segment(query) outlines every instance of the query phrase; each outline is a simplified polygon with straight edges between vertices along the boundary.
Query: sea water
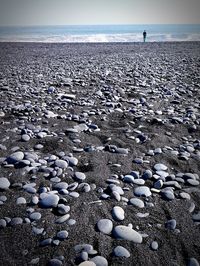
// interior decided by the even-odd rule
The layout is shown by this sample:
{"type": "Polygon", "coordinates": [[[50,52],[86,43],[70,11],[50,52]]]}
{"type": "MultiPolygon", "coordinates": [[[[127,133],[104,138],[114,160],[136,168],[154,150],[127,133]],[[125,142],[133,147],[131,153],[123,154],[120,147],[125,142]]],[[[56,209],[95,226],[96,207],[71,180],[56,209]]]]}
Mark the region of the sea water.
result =
{"type": "Polygon", "coordinates": [[[78,42],[139,42],[143,41],[143,31],[146,30],[147,34],[147,42],[181,41],[200,41],[200,24],[190,24],[184,25],[164,24],[160,25],[156,24],[151,25],[150,24],[146,25],[77,25],[55,26],[37,26],[15,27],[0,27],[0,41],[3,42],[59,42],[65,43],[78,42]]]}

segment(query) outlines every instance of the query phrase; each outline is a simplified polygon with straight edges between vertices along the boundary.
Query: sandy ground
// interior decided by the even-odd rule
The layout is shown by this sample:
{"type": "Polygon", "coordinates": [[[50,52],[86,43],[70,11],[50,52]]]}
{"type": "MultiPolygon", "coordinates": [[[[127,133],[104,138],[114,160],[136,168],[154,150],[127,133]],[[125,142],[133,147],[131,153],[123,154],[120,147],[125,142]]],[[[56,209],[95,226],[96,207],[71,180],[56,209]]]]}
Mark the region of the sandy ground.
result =
{"type": "MultiPolygon", "coordinates": [[[[180,173],[196,173],[197,182],[200,171],[200,92],[199,88],[200,42],[183,43],[90,44],[48,44],[0,43],[0,114],[0,155],[1,159],[0,176],[8,178],[11,184],[8,190],[0,190],[0,196],[4,195],[8,198],[0,207],[0,219],[20,217],[24,220],[22,225],[11,226],[8,222],[6,228],[0,228],[0,265],[28,265],[34,258],[39,258],[37,265],[45,265],[53,258],[64,256],[63,265],[78,265],[80,261],[74,250],[75,245],[84,243],[93,245],[98,254],[106,258],[109,265],[166,266],[171,265],[187,265],[188,259],[194,257],[200,262],[200,232],[199,223],[193,220],[192,216],[200,210],[200,185],[193,186],[179,180],[181,189],[174,188],[175,199],[170,201],[162,198],[161,193],[153,192],[149,198],[142,197],[145,203],[145,209],[139,209],[125,202],[134,197],[133,189],[139,185],[123,183],[123,176],[137,170],[140,178],[147,168],[155,174],[153,167],[156,163],[164,163],[168,168],[168,181],[178,177],[180,173]],[[22,186],[35,181],[37,191],[35,195],[39,197],[38,188],[47,187],[52,191],[52,182],[40,171],[36,172],[37,180],[31,180],[33,174],[25,172],[23,167],[6,168],[4,163],[6,158],[12,153],[15,146],[22,152],[33,151],[42,159],[64,152],[67,156],[71,152],[79,163],[71,169],[65,169],[65,174],[60,177],[62,182],[73,183],[73,171],[85,172],[87,183],[92,187],[88,193],[77,190],[79,198],[59,195],[60,201],[64,197],[70,207],[70,218],[77,220],[75,225],[55,224],[55,210],[42,208],[38,205],[30,206],[32,194],[25,192],[22,186]],[[97,230],[96,223],[103,218],[112,219],[114,226],[132,224],[134,230],[149,236],[143,238],[142,244],[136,244],[130,241],[116,239],[112,234],[106,235],[97,230]],[[108,183],[107,179],[116,174],[120,187],[124,188],[124,198],[119,201],[111,197],[99,203],[90,203],[100,200],[102,191],[107,192],[108,183]],[[29,124],[45,128],[48,133],[43,139],[29,132],[31,139],[26,142],[21,140],[22,131],[29,124]],[[27,209],[31,207],[42,214],[42,218],[35,223],[36,228],[44,228],[45,235],[34,235],[32,229],[34,222],[28,224],[24,219],[28,217],[27,209]],[[40,241],[46,238],[54,237],[59,230],[68,230],[69,236],[57,246],[53,245],[40,247],[40,241]],[[78,133],[67,133],[67,129],[81,124],[80,117],[89,125],[93,123],[89,130],[78,133]],[[130,258],[117,258],[113,256],[113,249],[120,244],[130,252],[130,258]],[[120,222],[114,220],[111,213],[113,206],[121,206],[125,212],[125,219],[120,222]],[[123,154],[109,151],[109,145],[127,149],[129,153],[123,154]],[[176,230],[165,229],[165,222],[170,219],[176,219],[176,230]],[[16,199],[21,196],[27,200],[27,204],[16,206],[16,199]],[[62,100],[59,93],[75,95],[75,99],[62,100]],[[180,198],[180,191],[187,191],[191,200],[180,198]],[[153,240],[158,242],[158,250],[154,251],[149,247],[153,240]],[[161,153],[148,155],[148,151],[161,148],[161,153]],[[150,213],[146,218],[139,218],[136,213],[150,213]],[[39,142],[44,147],[39,151],[34,149],[39,142]],[[47,111],[52,111],[56,117],[47,117],[47,111]],[[195,208],[191,214],[189,209],[193,201],[195,208]],[[50,86],[55,87],[55,92],[47,91],[50,86]],[[142,163],[135,163],[136,158],[142,159],[142,163]],[[84,149],[78,152],[74,147],[84,149]],[[146,137],[143,142],[141,135],[146,137]],[[153,207],[147,204],[153,202],[153,207]],[[79,143],[73,140],[80,139],[79,143]]],[[[156,179],[145,180],[145,186],[153,187],[156,179]]]]}

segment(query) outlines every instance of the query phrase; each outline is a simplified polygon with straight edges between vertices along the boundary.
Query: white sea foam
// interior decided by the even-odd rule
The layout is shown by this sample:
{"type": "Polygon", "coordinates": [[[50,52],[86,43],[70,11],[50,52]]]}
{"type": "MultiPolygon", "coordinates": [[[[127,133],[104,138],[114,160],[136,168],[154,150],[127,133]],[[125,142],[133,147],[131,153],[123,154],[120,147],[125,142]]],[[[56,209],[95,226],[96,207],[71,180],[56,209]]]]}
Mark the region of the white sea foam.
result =
{"type": "MultiPolygon", "coordinates": [[[[48,36],[40,35],[10,35],[0,36],[0,42],[33,42],[56,43],[98,43],[121,42],[142,42],[143,40],[141,33],[128,33],[124,34],[100,34],[70,35],[66,34],[60,35],[46,35],[48,36]]],[[[148,34],[147,42],[178,41],[200,41],[200,34],[196,33],[197,34],[185,34],[182,36],[175,35],[168,33],[162,34],[156,33],[154,34],[148,34]]]]}

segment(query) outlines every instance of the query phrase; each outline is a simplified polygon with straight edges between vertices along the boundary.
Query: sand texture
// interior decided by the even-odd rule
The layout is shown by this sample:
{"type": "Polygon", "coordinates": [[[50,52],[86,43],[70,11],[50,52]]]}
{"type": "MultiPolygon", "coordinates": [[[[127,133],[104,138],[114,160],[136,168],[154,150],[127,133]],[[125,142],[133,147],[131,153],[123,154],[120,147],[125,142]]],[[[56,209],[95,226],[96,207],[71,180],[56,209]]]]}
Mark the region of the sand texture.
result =
{"type": "Polygon", "coordinates": [[[82,265],[170,266],[199,265],[200,261],[200,78],[200,42],[195,42],[168,43],[88,44],[66,44],[0,43],[0,50],[0,265],[14,266],[31,265],[82,265]],[[115,249],[118,245],[124,247],[115,249]]]}

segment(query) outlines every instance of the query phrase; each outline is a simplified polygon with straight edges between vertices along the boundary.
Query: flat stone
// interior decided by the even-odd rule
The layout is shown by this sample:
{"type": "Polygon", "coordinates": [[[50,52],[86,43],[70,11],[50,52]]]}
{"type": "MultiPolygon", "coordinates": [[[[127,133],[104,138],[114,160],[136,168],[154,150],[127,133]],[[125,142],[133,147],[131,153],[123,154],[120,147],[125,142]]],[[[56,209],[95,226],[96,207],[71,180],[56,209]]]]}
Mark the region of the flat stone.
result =
{"type": "Polygon", "coordinates": [[[191,179],[187,179],[186,183],[187,181],[187,185],[188,184],[192,186],[198,186],[199,185],[199,181],[197,180],[191,179]]]}
{"type": "Polygon", "coordinates": [[[135,243],[142,243],[142,236],[137,232],[130,227],[122,225],[118,225],[120,226],[116,226],[113,231],[113,235],[118,239],[122,239],[132,241],[135,243]]]}
{"type": "Polygon", "coordinates": [[[62,169],[66,169],[68,166],[68,162],[67,162],[63,160],[56,160],[55,162],[55,166],[56,166],[62,169]]]}
{"type": "Polygon", "coordinates": [[[94,257],[90,260],[90,261],[94,262],[96,266],[108,266],[108,262],[104,257],[100,256],[96,256],[94,257]]]}
{"type": "Polygon", "coordinates": [[[30,140],[30,136],[26,134],[24,134],[21,136],[21,140],[25,142],[28,142],[30,140]]]}
{"type": "Polygon", "coordinates": [[[97,222],[97,227],[99,231],[105,234],[109,234],[111,233],[113,228],[113,224],[111,220],[107,219],[102,219],[97,222]]]}
{"type": "Polygon", "coordinates": [[[133,183],[134,179],[135,178],[131,175],[125,175],[123,179],[123,182],[129,183],[133,183]]]}
{"type": "Polygon", "coordinates": [[[151,192],[149,188],[150,187],[144,186],[139,186],[141,187],[136,187],[134,190],[134,194],[137,196],[143,196],[147,197],[151,196],[151,192]]]}
{"type": "Polygon", "coordinates": [[[173,192],[169,190],[163,190],[165,191],[161,191],[161,194],[164,199],[169,200],[173,200],[175,197],[173,192]]]}
{"type": "Polygon", "coordinates": [[[7,157],[7,159],[6,159],[9,164],[14,164],[18,162],[19,161],[24,159],[24,153],[20,151],[16,152],[7,157]]]}
{"type": "Polygon", "coordinates": [[[123,257],[127,258],[130,257],[130,252],[125,248],[121,246],[117,246],[113,251],[114,256],[119,257],[123,257]]]}
{"type": "Polygon", "coordinates": [[[125,216],[124,218],[124,211],[121,207],[117,206],[115,206],[112,210],[112,215],[114,220],[119,221],[120,221],[124,220],[125,216]]]}
{"type": "Polygon", "coordinates": [[[133,182],[134,184],[139,185],[144,185],[145,184],[145,180],[140,178],[139,179],[135,179],[133,182]]]}
{"type": "Polygon", "coordinates": [[[154,169],[157,171],[165,171],[169,168],[168,167],[161,163],[156,164],[154,165],[154,169]]]}
{"type": "Polygon", "coordinates": [[[59,231],[56,236],[58,236],[56,237],[62,240],[66,239],[68,236],[68,232],[65,230],[61,230],[63,231],[59,231]]]}
{"type": "Polygon", "coordinates": [[[144,208],[144,203],[141,199],[135,198],[131,198],[129,201],[130,204],[136,207],[140,208],[144,208]]]}
{"type": "Polygon", "coordinates": [[[46,196],[39,201],[39,204],[41,208],[50,208],[57,207],[59,200],[59,196],[54,194],[46,194],[46,196]]]}
{"type": "Polygon", "coordinates": [[[78,181],[82,181],[86,179],[86,175],[84,173],[80,172],[75,172],[74,174],[74,178],[78,181]]]}
{"type": "Polygon", "coordinates": [[[55,220],[55,223],[60,224],[64,223],[70,218],[70,214],[66,214],[60,217],[55,220]]]}
{"type": "Polygon", "coordinates": [[[62,266],[63,264],[61,260],[57,259],[52,259],[48,262],[47,266],[62,266]]]}
{"type": "Polygon", "coordinates": [[[143,173],[142,177],[144,180],[149,179],[151,179],[153,175],[152,171],[148,169],[149,170],[147,170],[143,173]]]}
{"type": "Polygon", "coordinates": [[[26,204],[26,199],[23,197],[19,197],[18,199],[17,197],[16,204],[18,205],[22,204],[26,204]]]}
{"type": "Polygon", "coordinates": [[[1,177],[0,180],[0,189],[2,190],[6,190],[10,187],[10,183],[8,179],[3,177],[1,177]]]}
{"type": "Polygon", "coordinates": [[[52,241],[52,238],[48,238],[46,239],[45,239],[40,242],[40,246],[44,247],[45,246],[51,245],[52,241]]]}
{"type": "Polygon", "coordinates": [[[94,262],[90,261],[85,261],[81,263],[77,266],[96,266],[96,264],[94,262]]]}
{"type": "Polygon", "coordinates": [[[10,223],[11,226],[21,225],[23,223],[23,219],[19,217],[16,217],[12,219],[10,223]]]}
{"type": "Polygon", "coordinates": [[[37,212],[32,212],[29,216],[30,219],[36,221],[40,220],[42,216],[41,217],[41,213],[37,212]]]}
{"type": "Polygon", "coordinates": [[[176,227],[176,220],[174,219],[170,219],[172,220],[168,220],[165,224],[165,226],[167,229],[174,230],[176,227]]]}
{"type": "Polygon", "coordinates": [[[64,215],[70,211],[70,206],[69,206],[62,204],[58,204],[57,209],[58,213],[62,215],[64,215]]]}

